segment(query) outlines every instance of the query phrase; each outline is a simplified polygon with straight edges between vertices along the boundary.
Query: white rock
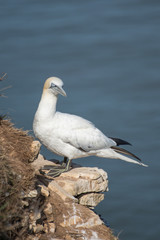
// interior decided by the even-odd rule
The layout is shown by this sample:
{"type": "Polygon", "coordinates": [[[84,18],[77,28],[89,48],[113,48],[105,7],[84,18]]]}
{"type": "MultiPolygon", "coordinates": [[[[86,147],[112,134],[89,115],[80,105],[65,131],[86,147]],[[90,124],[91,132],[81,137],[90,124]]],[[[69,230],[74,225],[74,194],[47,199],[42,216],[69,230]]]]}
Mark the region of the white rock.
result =
{"type": "Polygon", "coordinates": [[[37,197],[38,193],[36,189],[31,191],[26,195],[26,197],[31,198],[37,197]]]}
{"type": "Polygon", "coordinates": [[[47,187],[43,185],[39,185],[41,189],[41,194],[46,197],[50,196],[49,195],[49,192],[47,187]]]}
{"type": "Polygon", "coordinates": [[[82,205],[91,206],[89,207],[94,207],[104,199],[104,194],[96,193],[87,193],[89,194],[82,195],[79,199],[79,203],[82,205]]]}
{"type": "Polygon", "coordinates": [[[67,201],[65,200],[70,199],[76,202],[79,201],[67,192],[61,187],[59,186],[57,182],[53,181],[49,183],[48,188],[50,192],[51,190],[54,194],[54,192],[60,196],[63,201],[67,201]]]}

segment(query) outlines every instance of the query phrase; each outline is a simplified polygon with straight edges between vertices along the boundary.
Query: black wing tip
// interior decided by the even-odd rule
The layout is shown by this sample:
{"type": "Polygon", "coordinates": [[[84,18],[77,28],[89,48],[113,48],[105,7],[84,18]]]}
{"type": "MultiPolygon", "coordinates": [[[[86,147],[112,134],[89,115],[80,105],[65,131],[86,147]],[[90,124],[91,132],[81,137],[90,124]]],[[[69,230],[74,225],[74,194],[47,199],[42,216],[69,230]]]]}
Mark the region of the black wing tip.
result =
{"type": "Polygon", "coordinates": [[[114,141],[116,142],[117,146],[122,145],[132,145],[132,144],[124,140],[118,138],[108,137],[110,138],[114,141]]]}
{"type": "Polygon", "coordinates": [[[115,146],[110,147],[115,150],[117,152],[127,155],[131,156],[136,159],[140,161],[141,163],[141,159],[134,154],[122,148],[117,147],[115,146]]]}

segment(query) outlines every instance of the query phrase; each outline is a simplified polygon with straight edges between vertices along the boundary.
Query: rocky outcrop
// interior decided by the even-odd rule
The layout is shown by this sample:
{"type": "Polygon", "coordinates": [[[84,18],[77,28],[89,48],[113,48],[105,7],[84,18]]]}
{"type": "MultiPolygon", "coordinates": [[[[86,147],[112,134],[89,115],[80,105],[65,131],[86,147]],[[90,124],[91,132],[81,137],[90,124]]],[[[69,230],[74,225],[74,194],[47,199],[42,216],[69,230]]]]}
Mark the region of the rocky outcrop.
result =
{"type": "MultiPolygon", "coordinates": [[[[87,239],[85,240],[94,239],[99,239],[105,240],[116,239],[112,234],[110,229],[106,227],[100,217],[93,212],[90,208],[94,208],[98,203],[104,199],[104,195],[103,192],[108,191],[108,177],[106,172],[101,169],[95,168],[78,167],[74,165],[73,169],[68,172],[62,174],[58,177],[52,180],[52,179],[47,180],[47,185],[43,183],[43,179],[39,184],[40,192],[45,198],[46,203],[43,211],[46,217],[47,221],[44,221],[42,225],[38,225],[37,228],[33,225],[33,230],[35,233],[41,231],[45,232],[45,239],[50,239],[51,236],[57,239],[69,239],[67,240],[76,239],[87,239]]],[[[32,163],[33,169],[34,167],[36,173],[39,174],[39,169],[45,165],[56,165],[54,161],[50,161],[44,160],[43,156],[39,155],[37,159],[32,163]]]]}
{"type": "Polygon", "coordinates": [[[102,220],[90,209],[95,207],[104,197],[104,192],[108,190],[108,180],[107,173],[101,169],[95,168],[87,168],[73,165],[73,169],[68,172],[62,174],[58,177],[54,179],[49,179],[39,173],[39,169],[46,165],[58,164],[58,161],[47,161],[39,154],[40,144],[38,141],[33,141],[32,137],[28,136],[28,133],[16,128],[7,120],[0,119],[0,168],[1,178],[0,185],[1,189],[0,194],[0,239],[15,240],[72,240],[76,239],[81,240],[94,240],[99,239],[111,240],[116,239],[109,228],[105,226],[102,220]]]}
{"type": "MultiPolygon", "coordinates": [[[[49,184],[48,189],[51,185],[51,183],[57,186],[57,189],[65,195],[74,197],[76,198],[78,203],[82,205],[85,205],[89,207],[95,207],[98,203],[104,199],[104,195],[103,192],[108,191],[108,178],[107,173],[102,170],[103,169],[94,168],[82,167],[78,167],[74,163],[74,168],[68,172],[66,172],[62,174],[49,184]]],[[[50,161],[44,160],[43,156],[39,155],[37,159],[32,163],[32,165],[35,169],[35,170],[39,175],[39,169],[45,165],[49,164],[50,165],[55,165],[55,163],[50,161]]],[[[60,197],[64,198],[64,195],[60,197]]]]}

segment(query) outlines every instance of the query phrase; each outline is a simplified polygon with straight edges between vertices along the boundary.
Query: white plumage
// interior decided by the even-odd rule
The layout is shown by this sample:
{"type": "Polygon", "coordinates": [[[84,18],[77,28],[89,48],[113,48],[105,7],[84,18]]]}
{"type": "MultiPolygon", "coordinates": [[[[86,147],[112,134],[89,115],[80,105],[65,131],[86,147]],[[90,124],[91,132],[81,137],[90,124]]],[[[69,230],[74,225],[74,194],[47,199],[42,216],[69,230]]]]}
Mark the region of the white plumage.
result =
{"type": "Polygon", "coordinates": [[[108,158],[115,158],[141,165],[146,166],[142,163],[120,154],[119,152],[131,155],[137,157],[123,149],[116,147],[117,145],[116,140],[111,139],[106,136],[90,122],[87,120],[78,116],[70,114],[62,113],[56,111],[56,106],[58,94],[66,96],[66,94],[62,87],[63,87],[63,83],[61,79],[54,77],[52,77],[47,79],[44,85],[42,96],[36,113],[34,119],[33,128],[35,135],[48,149],[57,154],[66,157],[70,160],[83,157],[94,155],[99,157],[108,158]]]}

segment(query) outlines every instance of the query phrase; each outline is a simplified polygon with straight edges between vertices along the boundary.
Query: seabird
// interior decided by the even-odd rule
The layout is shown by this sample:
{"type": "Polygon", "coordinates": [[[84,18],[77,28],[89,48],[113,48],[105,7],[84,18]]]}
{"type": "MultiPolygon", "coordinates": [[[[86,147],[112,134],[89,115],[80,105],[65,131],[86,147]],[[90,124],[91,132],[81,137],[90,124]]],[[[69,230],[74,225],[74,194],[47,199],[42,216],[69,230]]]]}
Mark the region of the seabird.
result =
{"type": "Polygon", "coordinates": [[[118,138],[114,138],[105,136],[94,124],[87,120],[79,116],[71,114],[63,113],[56,111],[56,107],[58,95],[66,96],[66,93],[63,88],[63,81],[56,77],[50,77],[45,81],[42,95],[37,111],[36,111],[33,123],[33,128],[35,136],[52,152],[56,154],[64,157],[64,161],[62,165],[53,167],[49,166],[49,170],[48,175],[55,177],[59,175],[63,172],[70,170],[71,163],[72,159],[75,159],[90,156],[94,156],[106,158],[119,159],[129,162],[145,166],[137,156],[124,149],[119,147],[119,145],[124,145],[129,143],[125,141],[118,138]],[[128,155],[136,159],[135,160],[122,154],[128,155]]]}

